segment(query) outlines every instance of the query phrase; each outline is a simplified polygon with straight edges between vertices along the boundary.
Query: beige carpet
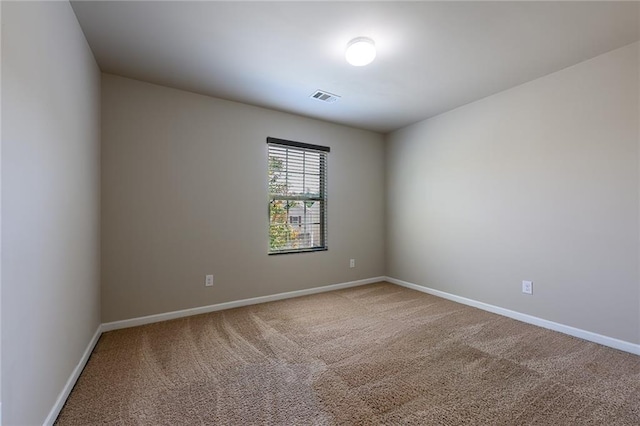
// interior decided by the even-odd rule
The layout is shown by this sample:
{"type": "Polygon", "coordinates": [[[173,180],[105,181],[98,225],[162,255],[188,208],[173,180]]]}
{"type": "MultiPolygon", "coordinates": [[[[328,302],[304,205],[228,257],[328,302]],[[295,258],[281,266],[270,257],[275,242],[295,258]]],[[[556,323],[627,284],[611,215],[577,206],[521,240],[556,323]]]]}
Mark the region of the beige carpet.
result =
{"type": "Polygon", "coordinates": [[[640,357],[632,355],[387,283],[361,287],[218,312],[106,333],[102,336],[57,421],[59,425],[115,424],[120,425],[269,425],[396,424],[419,425],[640,425],[640,357]]]}

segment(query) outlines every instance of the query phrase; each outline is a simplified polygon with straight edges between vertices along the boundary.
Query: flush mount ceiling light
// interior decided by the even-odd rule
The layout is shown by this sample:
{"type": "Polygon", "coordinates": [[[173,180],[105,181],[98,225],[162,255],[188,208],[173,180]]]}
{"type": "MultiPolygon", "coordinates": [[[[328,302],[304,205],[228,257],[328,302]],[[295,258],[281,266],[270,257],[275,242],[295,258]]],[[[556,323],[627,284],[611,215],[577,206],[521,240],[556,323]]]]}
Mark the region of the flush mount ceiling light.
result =
{"type": "Polygon", "coordinates": [[[348,63],[354,66],[363,66],[372,62],[376,55],[375,43],[372,39],[365,37],[359,37],[352,40],[348,43],[345,56],[348,63]]]}

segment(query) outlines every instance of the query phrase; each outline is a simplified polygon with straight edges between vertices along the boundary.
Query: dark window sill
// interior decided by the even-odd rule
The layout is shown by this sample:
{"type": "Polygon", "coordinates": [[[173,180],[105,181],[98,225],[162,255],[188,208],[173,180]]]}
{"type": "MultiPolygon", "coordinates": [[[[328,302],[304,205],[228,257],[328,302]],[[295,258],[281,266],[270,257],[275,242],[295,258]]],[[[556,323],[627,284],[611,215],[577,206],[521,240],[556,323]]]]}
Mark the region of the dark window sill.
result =
{"type": "Polygon", "coordinates": [[[317,247],[319,248],[298,249],[292,250],[288,250],[269,252],[268,254],[269,256],[274,255],[291,254],[302,253],[306,253],[322,251],[326,251],[329,249],[326,247],[317,247]]]}

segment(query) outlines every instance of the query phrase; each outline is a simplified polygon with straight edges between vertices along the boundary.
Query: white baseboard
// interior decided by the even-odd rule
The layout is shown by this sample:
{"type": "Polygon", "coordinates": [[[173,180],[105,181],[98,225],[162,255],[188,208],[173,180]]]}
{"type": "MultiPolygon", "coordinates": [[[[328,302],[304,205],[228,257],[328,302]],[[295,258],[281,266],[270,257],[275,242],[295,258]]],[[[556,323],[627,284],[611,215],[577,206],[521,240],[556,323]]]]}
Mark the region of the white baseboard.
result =
{"type": "Polygon", "coordinates": [[[73,371],[59,395],[52,409],[43,424],[45,426],[49,426],[53,425],[64,405],[69,395],[77,381],[102,333],[102,327],[100,324],[91,339],[80,360],[73,371]]]}
{"type": "MultiPolygon", "coordinates": [[[[154,315],[101,324],[96,331],[84,352],[79,362],[64,386],[43,425],[48,426],[53,425],[86,364],[100,336],[104,332],[211,312],[297,297],[364,285],[384,281],[460,303],[545,328],[634,354],[640,355],[640,345],[628,342],[554,322],[448,293],[389,277],[382,276],[343,283],[252,298],[154,315]]],[[[1,422],[1,401],[0,403],[0,426],[1,422]]]]}
{"type": "Polygon", "coordinates": [[[193,308],[153,315],[106,323],[102,324],[102,330],[103,332],[142,325],[211,312],[251,305],[297,297],[331,291],[385,281],[386,277],[377,277],[307,289],[275,294],[271,295],[252,298],[193,308]]]}
{"type": "Polygon", "coordinates": [[[569,326],[496,306],[426,287],[404,281],[390,277],[386,277],[386,281],[395,284],[439,297],[494,313],[534,325],[556,331],[579,338],[613,348],[634,354],[640,355],[640,345],[569,326]]]}
{"type": "Polygon", "coordinates": [[[42,426],[52,426],[57,418],[78,379],[102,333],[108,331],[125,328],[205,313],[285,299],[359,286],[384,281],[387,277],[381,276],[372,278],[306,289],[247,299],[188,309],[160,314],[101,324],[96,331],[83,354],[79,362],[67,381],[45,421],[42,426]]]}

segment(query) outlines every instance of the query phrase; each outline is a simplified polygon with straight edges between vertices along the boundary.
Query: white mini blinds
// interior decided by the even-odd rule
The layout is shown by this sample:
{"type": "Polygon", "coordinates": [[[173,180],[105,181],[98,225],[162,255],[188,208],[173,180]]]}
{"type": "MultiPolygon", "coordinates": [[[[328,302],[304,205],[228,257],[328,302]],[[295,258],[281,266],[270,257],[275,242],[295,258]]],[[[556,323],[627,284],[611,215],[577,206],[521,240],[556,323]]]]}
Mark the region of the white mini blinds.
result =
{"type": "Polygon", "coordinates": [[[291,253],[327,250],[327,159],[330,148],[326,147],[268,137],[268,176],[269,198],[269,254],[291,253]]]}

